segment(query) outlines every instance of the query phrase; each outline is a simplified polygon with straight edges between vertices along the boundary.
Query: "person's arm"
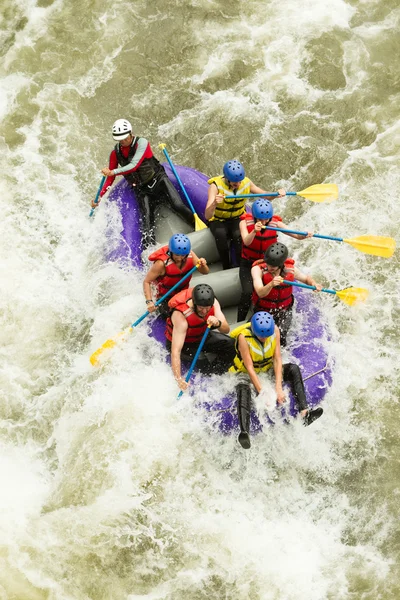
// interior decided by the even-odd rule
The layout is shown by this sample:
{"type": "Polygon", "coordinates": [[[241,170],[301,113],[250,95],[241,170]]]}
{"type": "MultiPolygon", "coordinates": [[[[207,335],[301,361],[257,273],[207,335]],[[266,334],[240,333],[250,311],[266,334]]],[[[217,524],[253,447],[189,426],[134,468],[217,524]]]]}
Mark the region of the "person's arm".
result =
{"type": "Polygon", "coordinates": [[[96,208],[100,202],[101,198],[103,197],[115,180],[115,176],[111,175],[113,169],[118,166],[118,162],[117,157],[115,150],[113,150],[110,155],[109,162],[109,168],[105,168],[101,170],[102,174],[107,177],[100,192],[98,200],[96,203],[92,199],[91,204],[92,208],[96,208]]]}
{"type": "Polygon", "coordinates": [[[281,229],[284,234],[299,240],[307,239],[313,237],[313,233],[308,231],[306,235],[302,235],[290,233],[286,233],[284,229],[290,229],[292,228],[279,221],[273,224],[274,227],[281,229]]]}
{"type": "Polygon", "coordinates": [[[184,379],[181,374],[181,351],[184,344],[188,327],[187,321],[181,312],[177,311],[172,312],[171,320],[173,325],[171,349],[171,366],[173,374],[181,390],[186,390],[189,384],[184,379]]]}
{"type": "Polygon", "coordinates": [[[199,265],[198,270],[201,274],[205,274],[205,275],[209,273],[209,268],[207,264],[207,262],[205,258],[198,258],[196,254],[192,251],[191,250],[192,259],[193,257],[193,262],[197,265],[199,265]]]}
{"type": "Polygon", "coordinates": [[[102,196],[105,192],[107,187],[107,181],[111,179],[111,184],[115,179],[115,175],[114,171],[118,166],[118,160],[117,155],[115,149],[111,152],[109,160],[109,166],[104,168],[101,170],[102,174],[108,178],[105,183],[102,190],[101,194],[102,196]]]}
{"type": "Polygon", "coordinates": [[[155,311],[156,307],[152,299],[151,283],[155,281],[160,277],[165,276],[165,266],[162,260],[156,260],[148,272],[143,282],[143,289],[147,307],[147,309],[150,313],[155,311]]]}
{"type": "Polygon", "coordinates": [[[257,233],[261,231],[263,226],[259,220],[255,224],[253,231],[249,232],[248,229],[246,220],[241,220],[239,224],[240,232],[243,243],[245,246],[249,246],[253,241],[257,233]]]}
{"type": "Polygon", "coordinates": [[[319,292],[321,291],[323,286],[315,281],[311,276],[312,275],[306,275],[298,270],[299,269],[295,269],[294,272],[294,276],[295,280],[297,280],[308,285],[317,287],[316,288],[315,292],[319,292]]]}
{"type": "Polygon", "coordinates": [[[230,330],[230,327],[227,321],[225,316],[222,311],[218,300],[215,299],[214,304],[214,316],[210,316],[207,320],[207,324],[213,326],[211,327],[218,329],[222,333],[228,334],[230,330]]]}
{"type": "Polygon", "coordinates": [[[276,325],[275,327],[276,345],[273,360],[273,366],[275,377],[275,384],[277,396],[277,400],[280,405],[285,401],[285,397],[282,386],[282,362],[280,344],[280,333],[279,329],[276,325]]]}
{"type": "Polygon", "coordinates": [[[251,381],[256,389],[257,393],[260,393],[262,386],[257,374],[254,368],[253,362],[251,357],[248,345],[244,336],[241,333],[238,337],[238,346],[241,357],[244,365],[247,371],[251,381]]]}
{"type": "Polygon", "coordinates": [[[251,273],[253,281],[253,287],[260,299],[269,295],[273,288],[281,284],[284,279],[278,275],[273,278],[271,282],[265,285],[263,283],[261,270],[259,266],[255,266],[251,269],[251,273]]]}
{"type": "Polygon", "coordinates": [[[265,192],[265,198],[267,198],[271,201],[277,197],[280,198],[285,196],[286,192],[283,188],[279,189],[278,190],[278,196],[269,196],[267,192],[257,186],[252,182],[250,182],[250,193],[255,193],[260,194],[265,192]]]}
{"type": "Polygon", "coordinates": [[[215,183],[211,183],[208,190],[208,200],[206,206],[204,215],[206,220],[210,220],[214,215],[215,209],[218,203],[223,202],[224,196],[218,193],[218,188],[215,183]]]}

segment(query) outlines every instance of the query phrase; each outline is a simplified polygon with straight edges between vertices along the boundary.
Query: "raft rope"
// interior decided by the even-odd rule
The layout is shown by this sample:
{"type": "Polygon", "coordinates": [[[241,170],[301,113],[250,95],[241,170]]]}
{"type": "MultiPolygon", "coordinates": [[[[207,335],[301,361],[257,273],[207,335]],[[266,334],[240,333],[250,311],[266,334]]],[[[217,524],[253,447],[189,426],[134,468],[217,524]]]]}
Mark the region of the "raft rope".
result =
{"type": "Polygon", "coordinates": [[[303,379],[303,381],[306,381],[311,378],[323,372],[327,369],[328,365],[328,361],[327,361],[324,367],[321,369],[310,375],[303,379]]]}

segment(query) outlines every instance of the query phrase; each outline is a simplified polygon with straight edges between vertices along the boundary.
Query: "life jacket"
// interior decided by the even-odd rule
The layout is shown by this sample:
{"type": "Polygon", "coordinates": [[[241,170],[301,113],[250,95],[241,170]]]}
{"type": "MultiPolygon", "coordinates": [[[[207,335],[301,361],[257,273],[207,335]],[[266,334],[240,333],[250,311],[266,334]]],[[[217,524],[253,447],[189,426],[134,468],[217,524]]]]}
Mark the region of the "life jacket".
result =
{"type": "Polygon", "coordinates": [[[262,342],[254,335],[251,329],[251,323],[246,323],[234,329],[229,335],[236,340],[235,345],[236,355],[233,361],[233,365],[230,367],[229,372],[242,372],[247,373],[247,370],[243,362],[239,349],[239,335],[241,334],[245,337],[256,373],[264,372],[270,369],[273,363],[273,358],[276,346],[276,338],[275,333],[262,342]]]}
{"type": "MultiPolygon", "coordinates": [[[[137,169],[133,172],[127,174],[123,174],[124,177],[131,185],[138,186],[144,185],[149,182],[161,172],[162,172],[163,168],[157,159],[153,155],[149,158],[145,158],[137,169]]],[[[137,150],[139,137],[134,137],[129,150],[129,154],[125,157],[123,154],[119,143],[116,144],[114,149],[116,154],[119,165],[124,166],[128,165],[131,161],[137,150]]]]}
{"type": "MultiPolygon", "coordinates": [[[[239,218],[245,211],[246,198],[234,198],[226,199],[215,207],[214,215],[209,221],[223,221],[228,219],[239,218]]],[[[226,182],[224,176],[216,176],[208,180],[209,184],[215,183],[218,189],[218,193],[224,195],[233,195],[246,194],[250,193],[250,186],[251,180],[246,177],[240,182],[240,187],[236,190],[231,189],[226,182]]]]}
{"type": "MultiPolygon", "coordinates": [[[[264,229],[256,234],[251,244],[247,246],[242,243],[242,258],[250,261],[254,261],[263,257],[266,250],[272,244],[277,242],[277,232],[272,230],[264,229]]],[[[245,220],[248,232],[249,234],[254,230],[255,224],[254,218],[250,213],[245,213],[240,218],[240,220],[245,220]]],[[[270,221],[269,225],[273,227],[279,222],[282,222],[281,216],[274,215],[270,221]]]]}
{"type": "MultiPolygon", "coordinates": [[[[177,310],[181,312],[187,320],[188,326],[184,343],[193,343],[200,342],[207,327],[207,318],[214,315],[214,308],[213,306],[203,319],[194,312],[194,307],[189,307],[187,301],[192,298],[192,294],[193,288],[188,288],[173,296],[168,303],[169,308],[173,311],[177,310]]],[[[166,322],[166,328],[165,333],[166,337],[170,342],[172,339],[173,325],[171,319],[172,312],[166,322]]]]}
{"type": "MultiPolygon", "coordinates": [[[[273,288],[267,297],[260,298],[254,289],[252,296],[252,302],[258,310],[264,310],[268,312],[272,309],[288,309],[293,303],[293,286],[285,284],[283,284],[273,288]]],[[[285,279],[285,280],[294,281],[294,266],[295,262],[293,258],[288,258],[281,269],[279,275],[285,279]]],[[[267,270],[266,263],[264,262],[259,265],[262,272],[262,279],[263,285],[266,285],[272,281],[273,277],[267,270]]]]}
{"type": "MultiPolygon", "coordinates": [[[[163,260],[165,271],[165,275],[161,276],[156,279],[157,291],[157,297],[160,297],[167,293],[184,275],[194,267],[194,262],[191,252],[188,256],[181,271],[171,257],[167,245],[160,248],[154,252],[148,257],[150,261],[154,262],[157,260],[163,260]]],[[[181,285],[176,288],[177,292],[188,288],[191,277],[188,277],[181,285]]]]}

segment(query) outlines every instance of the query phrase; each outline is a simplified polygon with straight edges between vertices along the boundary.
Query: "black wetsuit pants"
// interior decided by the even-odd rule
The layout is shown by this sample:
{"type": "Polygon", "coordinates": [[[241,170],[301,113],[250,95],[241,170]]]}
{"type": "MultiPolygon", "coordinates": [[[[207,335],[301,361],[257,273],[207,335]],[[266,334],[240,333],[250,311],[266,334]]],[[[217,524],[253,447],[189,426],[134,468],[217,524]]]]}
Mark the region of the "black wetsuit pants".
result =
{"type": "MultiPolygon", "coordinates": [[[[207,374],[222,374],[226,372],[231,365],[236,354],[235,347],[235,340],[227,335],[215,330],[209,333],[207,337],[201,353],[196,364],[196,369],[201,372],[207,374]]],[[[189,366],[193,360],[200,343],[189,343],[184,345],[181,351],[181,360],[189,366]]],[[[171,349],[171,342],[166,339],[166,347],[169,352],[171,349]]]]}
{"type": "MultiPolygon", "coordinates": [[[[291,363],[283,364],[282,378],[284,382],[289,382],[296,400],[297,407],[300,412],[308,408],[303,379],[298,365],[291,363]]],[[[247,431],[248,433],[249,428],[251,405],[251,389],[249,383],[242,382],[236,385],[237,400],[237,404],[240,426],[242,431],[247,431]]]]}
{"type": "Polygon", "coordinates": [[[163,169],[147,184],[135,189],[139,205],[143,246],[144,248],[155,244],[155,212],[160,203],[164,202],[177,214],[190,225],[194,227],[194,219],[192,211],[183,203],[176,189],[163,169]]]}
{"type": "Polygon", "coordinates": [[[171,310],[168,305],[168,303],[170,299],[173,295],[170,294],[165,300],[158,305],[157,309],[157,313],[162,319],[166,321],[171,312],[171,310]]]}
{"type": "Polygon", "coordinates": [[[251,274],[251,270],[253,262],[252,260],[248,260],[242,257],[240,260],[239,269],[239,275],[242,291],[238,307],[237,319],[239,322],[245,320],[249,312],[251,305],[251,299],[253,291],[253,282],[251,274]]]}
{"type": "Polygon", "coordinates": [[[217,248],[222,264],[223,270],[236,266],[232,263],[231,256],[231,245],[233,246],[235,254],[236,262],[238,265],[240,259],[242,244],[239,226],[240,221],[238,217],[234,219],[227,219],[223,221],[209,221],[209,227],[215,239],[217,248]]]}

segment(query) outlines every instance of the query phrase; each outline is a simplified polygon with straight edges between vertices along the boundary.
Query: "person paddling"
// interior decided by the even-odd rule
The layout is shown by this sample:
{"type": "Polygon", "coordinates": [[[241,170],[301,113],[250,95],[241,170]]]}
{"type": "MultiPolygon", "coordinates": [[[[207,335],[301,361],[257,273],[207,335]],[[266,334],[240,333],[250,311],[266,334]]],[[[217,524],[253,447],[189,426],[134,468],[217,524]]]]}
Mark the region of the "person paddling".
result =
{"type": "Polygon", "coordinates": [[[309,275],[304,274],[296,268],[294,259],[288,257],[288,249],[284,244],[277,242],[268,247],[264,255],[264,260],[253,266],[251,272],[254,290],[252,297],[254,312],[265,311],[271,313],[280,331],[281,346],[285,346],[287,342],[287,336],[292,320],[292,310],[294,302],[293,291],[293,286],[283,283],[284,279],[288,281],[299,281],[315,287],[318,293],[323,287],[309,275]]]}
{"type": "Polygon", "coordinates": [[[227,371],[235,355],[234,340],[227,335],[230,328],[211,287],[207,284],[199,284],[193,288],[189,288],[180,292],[171,299],[168,304],[173,313],[168,317],[166,327],[166,349],[171,352],[171,366],[176,381],[181,390],[186,390],[189,384],[182,378],[181,361],[191,362],[199,346],[206,328],[210,326],[211,330],[206,340],[197,364],[198,371],[208,374],[214,373],[221,374],[227,371]]]}
{"type": "MultiPolygon", "coordinates": [[[[262,189],[257,186],[246,176],[243,165],[237,160],[230,160],[223,166],[223,175],[210,178],[208,182],[210,186],[208,192],[208,199],[205,211],[205,217],[209,222],[210,229],[215,239],[216,245],[222,262],[223,270],[233,267],[230,249],[233,244],[236,260],[238,263],[241,255],[241,236],[239,228],[239,219],[245,211],[246,198],[225,198],[226,195],[239,195],[253,193],[265,193],[262,189]]],[[[286,194],[285,190],[279,189],[279,198],[286,194]]]]}
{"type": "MultiPolygon", "coordinates": [[[[280,345],[280,332],[274,321],[272,315],[265,311],[255,313],[250,322],[240,326],[231,332],[231,336],[235,341],[235,358],[228,372],[248,375],[258,395],[264,396],[267,404],[267,395],[264,391],[258,374],[266,372],[273,366],[275,378],[276,398],[278,405],[282,405],[286,399],[281,382],[288,382],[291,386],[304,425],[309,425],[322,415],[324,410],[320,407],[311,410],[307,402],[303,379],[298,365],[291,363],[282,364],[280,345]]],[[[249,432],[251,405],[251,389],[248,381],[244,380],[236,385],[238,415],[240,427],[239,442],[245,450],[251,447],[249,432]]]]}
{"type": "Polygon", "coordinates": [[[277,232],[264,228],[268,225],[279,229],[285,234],[297,239],[301,240],[312,237],[313,233],[309,232],[305,235],[289,233],[284,232],[288,228],[282,221],[281,217],[274,214],[272,204],[269,200],[263,199],[258,199],[252,204],[251,213],[245,212],[240,218],[240,230],[242,241],[242,251],[241,253],[239,275],[242,291],[238,307],[237,319],[239,322],[245,320],[250,309],[253,289],[253,282],[251,274],[251,270],[254,262],[263,258],[267,248],[278,241],[277,232]]]}
{"type": "MultiPolygon", "coordinates": [[[[154,156],[149,141],[143,137],[133,136],[131,123],[125,119],[119,119],[113,124],[112,131],[113,138],[117,143],[110,155],[109,166],[100,170],[107,178],[100,193],[100,199],[114,182],[116,176],[122,175],[134,189],[139,205],[143,246],[147,247],[155,243],[155,211],[160,202],[166,202],[172,210],[185,220],[189,225],[194,226],[193,213],[182,201],[177,191],[169,179],[163,167],[154,156]]],[[[91,204],[94,209],[97,205],[94,199],[91,204]]]]}
{"type": "MultiPolygon", "coordinates": [[[[156,307],[154,302],[164,295],[183,277],[196,265],[198,265],[198,271],[203,274],[208,274],[209,270],[207,262],[204,258],[198,258],[191,248],[191,243],[189,237],[183,234],[177,233],[171,237],[168,244],[160,248],[148,257],[153,263],[144,280],[143,287],[146,305],[147,310],[151,313],[157,310],[162,317],[166,319],[169,313],[168,303],[170,297],[156,307]],[[154,300],[152,293],[153,288],[156,287],[154,300]]],[[[177,288],[176,293],[188,288],[190,283],[191,277],[189,277],[177,288]]]]}

